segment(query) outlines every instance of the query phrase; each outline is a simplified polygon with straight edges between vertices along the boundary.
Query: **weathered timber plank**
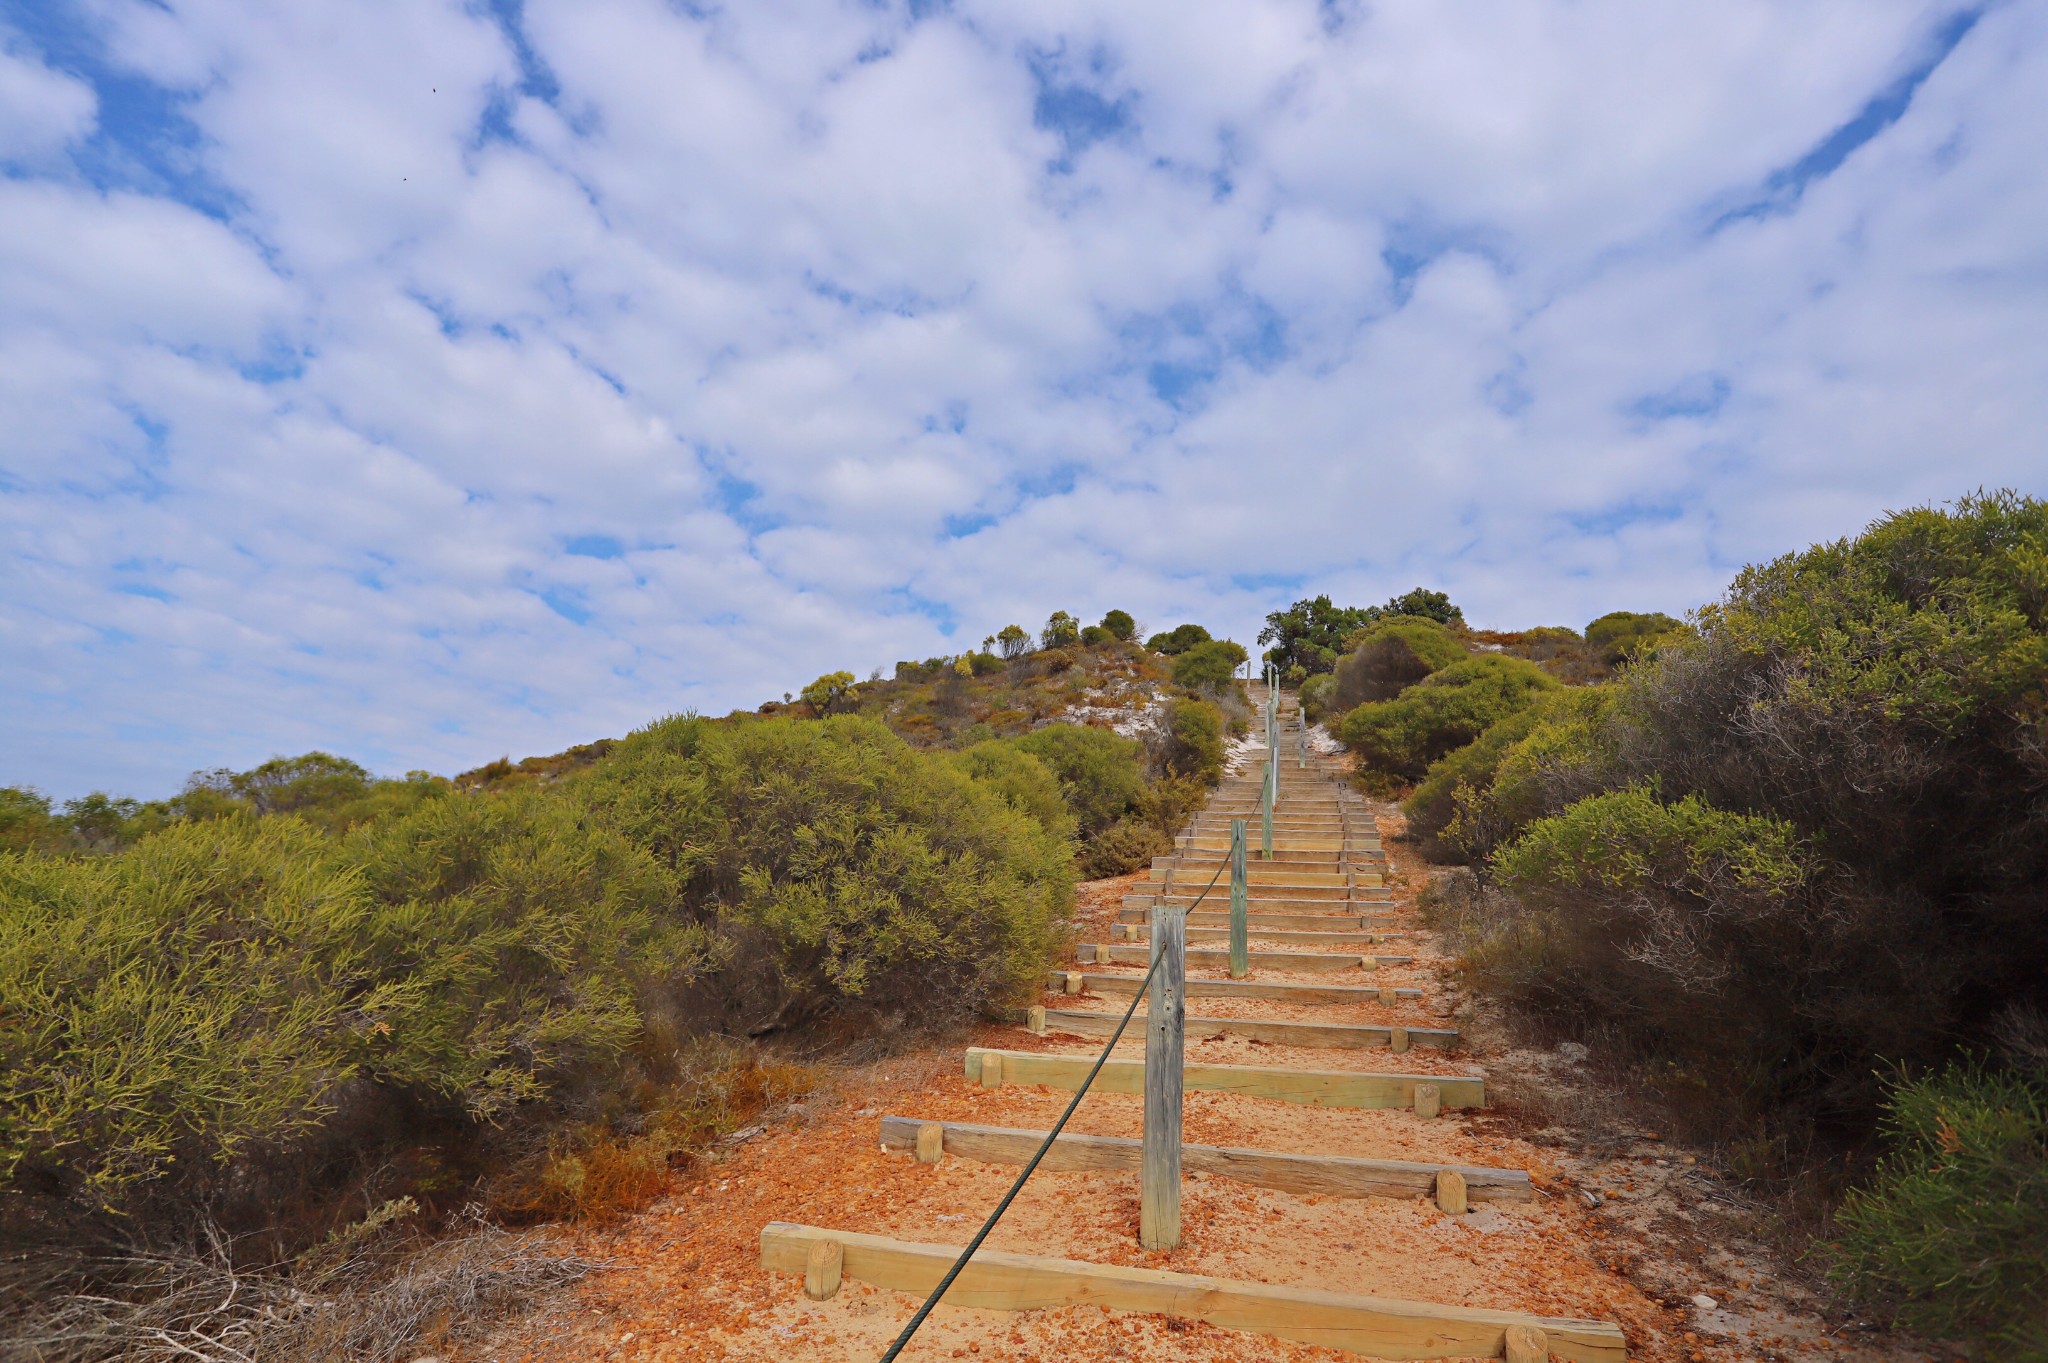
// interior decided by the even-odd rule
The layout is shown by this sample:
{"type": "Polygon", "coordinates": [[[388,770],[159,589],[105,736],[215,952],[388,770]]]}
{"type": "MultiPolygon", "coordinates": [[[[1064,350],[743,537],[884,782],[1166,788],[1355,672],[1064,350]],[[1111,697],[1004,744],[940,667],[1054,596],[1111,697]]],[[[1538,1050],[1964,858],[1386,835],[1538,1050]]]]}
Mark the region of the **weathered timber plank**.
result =
{"type": "MultiPolygon", "coordinates": [[[[1433,1083],[1438,1087],[1444,1109],[1485,1106],[1482,1077],[1310,1070],[1259,1066],[1186,1064],[1182,1070],[1185,1089],[1231,1093],[1308,1105],[1350,1108],[1412,1107],[1416,1083],[1433,1083]]],[[[964,1068],[969,1080],[980,1079],[984,1058],[999,1064],[1003,1082],[1074,1090],[1085,1080],[1094,1062],[1090,1057],[1007,1051],[972,1046],[965,1051],[964,1068]]],[[[1143,1093],[1145,1066],[1141,1060],[1111,1059],[1104,1063],[1091,1092],[1132,1094],[1143,1093]]]]}
{"type": "MultiPolygon", "coordinates": [[[[1353,907],[1329,912],[1248,913],[1248,926],[1254,937],[1271,930],[1334,931],[1369,930],[1395,927],[1398,921],[1393,914],[1359,914],[1353,907]]],[[[1187,915],[1191,931],[1210,931],[1228,927],[1228,912],[1196,910],[1187,915]]],[[[1118,921],[1128,924],[1148,923],[1149,908],[1127,908],[1119,909],[1118,921]]],[[[1151,897],[1144,897],[1149,907],[1151,897]]]]}
{"type": "MultiPolygon", "coordinates": [[[[1261,951],[1250,953],[1252,964],[1277,969],[1320,971],[1367,968],[1364,957],[1353,954],[1261,951]]],[[[1110,944],[1106,962],[1098,946],[1097,964],[1149,965],[1150,955],[1148,946],[1110,944]]],[[[1189,967],[1228,968],[1229,951],[1213,948],[1191,948],[1184,953],[1189,967]]]]}
{"type": "MultiPolygon", "coordinates": [[[[1182,1148],[1182,1169],[1295,1193],[1350,1198],[1372,1197],[1425,1199],[1431,1196],[1438,1172],[1450,1167],[1465,1176],[1470,1201],[1528,1201],[1534,1197],[1529,1174],[1520,1170],[1262,1151],[1253,1149],[1185,1144],[1182,1148]]],[[[1044,1142],[1045,1132],[960,1123],[925,1123],[909,1117],[887,1116],[880,1119],[880,1144],[887,1150],[915,1151],[920,1131],[929,1124],[941,1126],[944,1153],[991,1163],[1022,1164],[1044,1142]]],[[[1129,1138],[1061,1133],[1039,1168],[1057,1171],[1128,1173],[1140,1167],[1141,1143],[1129,1138]]]]}
{"type": "MultiPolygon", "coordinates": [[[[1377,1358],[1401,1360],[1502,1356],[1510,1326],[1543,1329],[1552,1353],[1573,1363],[1626,1363],[1626,1346],[1620,1327],[1608,1322],[1564,1319],[1353,1295],[1141,1268],[1103,1265],[983,1249],[968,1263],[945,1297],[947,1305],[1012,1311],[1084,1305],[1203,1321],[1216,1326],[1309,1342],[1377,1358]]],[[[803,1273],[812,1243],[826,1238],[842,1245],[842,1275],[892,1290],[922,1294],[936,1286],[959,1255],[960,1248],[772,1221],[761,1230],[761,1266],[766,1272],[803,1273]]]]}
{"type": "MultiPolygon", "coordinates": [[[[1185,1020],[1189,1039],[1225,1035],[1283,1045],[1323,1049],[1367,1049],[1391,1045],[1391,1027],[1293,1022],[1258,1019],[1218,1018],[1191,1015],[1185,1020]]],[[[1045,1010],[1043,1021],[1045,1030],[1081,1036],[1106,1037],[1115,1030],[1115,1016],[1079,1010],[1045,1010]]],[[[1411,1045],[1453,1049],[1459,1044],[1459,1035],[1455,1029],[1407,1028],[1411,1045]]]]}
{"type": "MultiPolygon", "coordinates": [[[[1383,991],[1377,988],[1341,985],[1317,985],[1282,982],[1192,978],[1186,981],[1187,997],[1227,997],[1277,1000],[1305,1004],[1340,1004],[1378,1001],[1383,991]]],[[[1061,980],[1079,980],[1083,989],[1098,993],[1130,993],[1136,990],[1141,977],[1076,971],[1056,974],[1053,989],[1062,988],[1061,980]]],[[[1392,991],[1398,999],[1420,999],[1422,990],[1412,987],[1397,987],[1392,991]]]]}

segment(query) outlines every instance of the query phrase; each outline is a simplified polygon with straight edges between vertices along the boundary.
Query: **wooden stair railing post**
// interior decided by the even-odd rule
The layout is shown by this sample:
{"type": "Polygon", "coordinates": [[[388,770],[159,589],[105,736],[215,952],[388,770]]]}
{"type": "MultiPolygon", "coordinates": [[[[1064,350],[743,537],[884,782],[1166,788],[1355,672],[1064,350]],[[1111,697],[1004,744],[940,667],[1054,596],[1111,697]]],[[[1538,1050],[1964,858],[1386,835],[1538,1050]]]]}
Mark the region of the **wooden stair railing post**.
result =
{"type": "Polygon", "coordinates": [[[1165,905],[1152,908],[1151,942],[1158,963],[1149,998],[1144,1075],[1140,1242],[1145,1249],[1170,1250],[1179,1246],[1181,1223],[1181,1147],[1182,1135],[1185,997],[1185,913],[1165,905]]]}
{"type": "Polygon", "coordinates": [[[1245,820],[1232,820],[1232,836],[1230,856],[1231,889],[1229,930],[1229,977],[1240,979],[1248,975],[1248,874],[1246,864],[1247,826],[1245,820]]]}

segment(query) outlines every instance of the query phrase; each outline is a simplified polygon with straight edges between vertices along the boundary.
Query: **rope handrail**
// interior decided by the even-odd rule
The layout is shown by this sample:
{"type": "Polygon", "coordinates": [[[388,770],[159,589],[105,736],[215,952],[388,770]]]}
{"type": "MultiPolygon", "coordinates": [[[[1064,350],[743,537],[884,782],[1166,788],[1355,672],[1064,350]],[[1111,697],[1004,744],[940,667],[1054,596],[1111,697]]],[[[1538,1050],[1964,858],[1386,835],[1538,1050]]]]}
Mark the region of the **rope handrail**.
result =
{"type": "MultiPolygon", "coordinates": [[[[1096,1061],[1056,1123],[986,1221],[878,1362],[893,1363],[981,1246],[1055,1142],[1108,1059],[1149,988],[1163,957],[1156,952],[1140,987],[1096,1061]]],[[[1221,866],[1189,907],[1190,912],[1212,890],[1225,867],[1221,866]]]]}

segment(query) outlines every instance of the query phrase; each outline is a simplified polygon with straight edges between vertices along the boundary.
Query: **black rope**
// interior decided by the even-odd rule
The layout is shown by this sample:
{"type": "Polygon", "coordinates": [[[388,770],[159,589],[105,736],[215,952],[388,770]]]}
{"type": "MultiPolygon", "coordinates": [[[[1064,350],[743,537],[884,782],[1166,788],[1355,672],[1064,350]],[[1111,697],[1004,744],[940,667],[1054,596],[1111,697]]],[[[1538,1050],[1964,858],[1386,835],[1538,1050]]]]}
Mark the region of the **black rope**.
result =
{"type": "MultiPolygon", "coordinates": [[[[882,1357],[879,1363],[892,1363],[946,1293],[1022,1189],[1077,1108],[1123,1034],[1150,985],[1163,957],[1155,952],[1150,968],[1104,1049],[1056,1123],[997,1206],[882,1357]]],[[[1190,912],[1213,888],[1227,865],[1225,861],[1189,907],[1190,912]]]]}

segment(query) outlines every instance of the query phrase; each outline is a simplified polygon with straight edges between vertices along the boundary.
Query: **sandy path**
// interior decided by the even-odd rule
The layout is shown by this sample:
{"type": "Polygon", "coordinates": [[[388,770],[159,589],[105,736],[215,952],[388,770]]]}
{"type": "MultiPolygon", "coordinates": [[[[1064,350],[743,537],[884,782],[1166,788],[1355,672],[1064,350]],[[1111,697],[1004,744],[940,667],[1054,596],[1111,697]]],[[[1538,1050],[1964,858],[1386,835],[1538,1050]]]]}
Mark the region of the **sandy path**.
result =
{"type": "MultiPolygon", "coordinates": [[[[1169,1255],[1139,1250],[1136,1175],[1038,1173],[987,1243],[999,1249],[1438,1302],[1616,1321],[1626,1330],[1632,1359],[1676,1361],[1862,1357],[1760,1308],[1739,1338],[1702,1333],[1689,1305],[1660,1302],[1618,1271],[1610,1230],[1594,1217],[1553,1153],[1503,1130],[1509,1123],[1469,1112],[1424,1121],[1408,1111],[1313,1108],[1228,1094],[1188,1093],[1184,1135],[1189,1142],[1517,1168],[1528,1171],[1539,1193],[1533,1204],[1485,1204],[1468,1216],[1444,1216],[1429,1201],[1302,1197],[1194,1175],[1184,1185],[1184,1244],[1169,1255]]],[[[986,1092],[963,1079],[958,1046],[912,1053],[841,1075],[833,1093],[820,1096],[731,1153],[657,1207],[610,1229],[560,1232],[580,1250],[614,1266],[458,1357],[468,1360],[774,1360],[785,1363],[877,1357],[917,1305],[915,1298],[851,1282],[830,1302],[806,1301],[797,1276],[764,1274],[757,1265],[760,1226],[779,1220],[960,1245],[1009,1186],[1016,1170],[949,1157],[933,1167],[879,1149],[876,1124],[884,1114],[1045,1130],[1071,1095],[1017,1085],[986,1092]]],[[[1354,1359],[1355,1355],[1156,1317],[1116,1316],[1094,1308],[1013,1313],[940,1308],[904,1356],[916,1360],[1354,1359]]],[[[1191,999],[1191,1013],[1359,1024],[1448,1026],[1443,958],[1415,920],[1394,818],[1381,818],[1410,968],[1295,977],[1304,981],[1420,985],[1422,1000],[1318,1007],[1217,999],[1191,999]]],[[[1191,1060],[1304,1068],[1486,1074],[1492,1056],[1464,1051],[1319,1050],[1190,1035],[1191,1060]]],[[[1090,1095],[1069,1129],[1136,1137],[1143,1121],[1138,1096],[1090,1095]]],[[[1144,886],[1137,876],[1085,886],[1077,918],[1081,942],[1104,941],[1122,895],[1144,886]]],[[[986,1027],[967,1041],[984,1046],[1094,1055],[1102,1043],[1064,1036],[1033,1037],[1021,1027],[986,1027]]],[[[1046,994],[1046,1006],[1120,1013],[1125,1000],[1046,994]]],[[[1138,1024],[1118,1054],[1142,1054],[1138,1024]]],[[[1616,1169],[1615,1189],[1638,1170],[1616,1169]]]]}

